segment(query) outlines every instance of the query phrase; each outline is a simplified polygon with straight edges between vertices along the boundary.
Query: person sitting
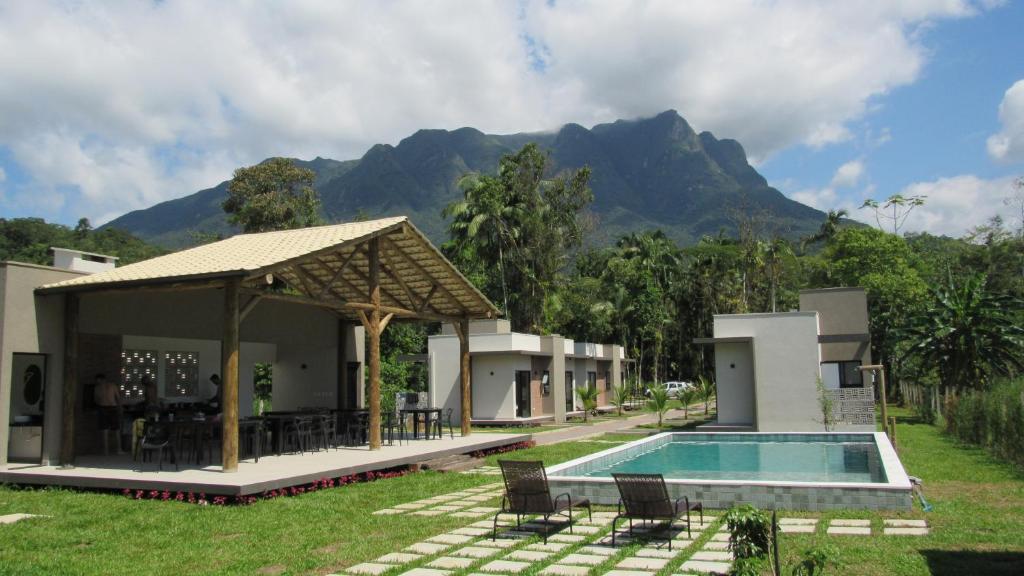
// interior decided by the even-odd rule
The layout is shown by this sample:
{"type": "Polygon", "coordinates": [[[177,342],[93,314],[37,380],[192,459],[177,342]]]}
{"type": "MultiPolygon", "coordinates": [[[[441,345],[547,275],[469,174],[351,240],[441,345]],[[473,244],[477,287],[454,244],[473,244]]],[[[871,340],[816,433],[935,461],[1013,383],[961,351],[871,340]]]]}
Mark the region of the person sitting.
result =
{"type": "Polygon", "coordinates": [[[145,412],[149,412],[153,410],[160,411],[162,407],[162,400],[159,398],[157,385],[154,381],[147,373],[141,377],[140,384],[143,390],[143,405],[145,412]]]}
{"type": "Polygon", "coordinates": [[[207,404],[220,410],[222,402],[222,381],[218,374],[212,374],[208,380],[215,386],[214,394],[209,399],[207,404]]]}
{"type": "Polygon", "coordinates": [[[104,455],[110,455],[110,436],[113,432],[116,453],[122,454],[120,443],[120,429],[122,402],[119,386],[113,382],[108,381],[103,373],[95,375],[95,385],[93,391],[93,398],[98,410],[98,427],[101,437],[101,442],[104,455]]]}

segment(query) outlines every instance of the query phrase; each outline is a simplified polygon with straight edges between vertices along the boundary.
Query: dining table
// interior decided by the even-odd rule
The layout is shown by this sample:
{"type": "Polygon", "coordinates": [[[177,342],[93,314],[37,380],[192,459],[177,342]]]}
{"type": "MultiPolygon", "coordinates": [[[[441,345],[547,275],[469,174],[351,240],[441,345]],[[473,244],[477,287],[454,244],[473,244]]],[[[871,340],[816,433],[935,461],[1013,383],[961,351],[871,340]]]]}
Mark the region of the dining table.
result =
{"type": "Polygon", "coordinates": [[[419,435],[419,425],[422,421],[426,440],[431,438],[432,424],[433,422],[441,419],[442,408],[427,407],[425,408],[417,407],[415,408],[403,408],[399,410],[400,418],[404,419],[411,416],[412,420],[411,430],[412,430],[413,439],[418,439],[419,435]]]}

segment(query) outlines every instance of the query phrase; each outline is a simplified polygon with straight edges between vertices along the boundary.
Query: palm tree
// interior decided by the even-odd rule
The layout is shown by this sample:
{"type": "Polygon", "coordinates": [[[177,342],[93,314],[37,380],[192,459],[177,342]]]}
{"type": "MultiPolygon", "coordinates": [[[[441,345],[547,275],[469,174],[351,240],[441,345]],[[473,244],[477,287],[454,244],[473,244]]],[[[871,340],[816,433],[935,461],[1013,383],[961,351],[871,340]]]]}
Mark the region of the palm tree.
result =
{"type": "Polygon", "coordinates": [[[715,395],[715,390],[716,388],[714,382],[703,375],[697,377],[697,391],[704,401],[705,415],[709,415],[709,402],[711,397],[715,395]]]}
{"type": "Polygon", "coordinates": [[[838,210],[829,210],[825,219],[820,226],[817,232],[801,239],[801,250],[805,249],[807,245],[822,241],[828,242],[835,236],[839,229],[842,219],[848,217],[848,212],[845,208],[838,210]]]}
{"type": "Polygon", "coordinates": [[[657,426],[660,430],[662,426],[664,414],[669,410],[669,396],[664,386],[660,385],[656,385],[650,389],[650,394],[646,403],[646,410],[658,414],[658,421],[657,426]]]}
{"type": "Polygon", "coordinates": [[[695,399],[697,395],[698,391],[692,387],[685,387],[678,394],[678,398],[680,401],[684,410],[684,419],[688,419],[688,409],[695,399]]]}
{"type": "Polygon", "coordinates": [[[909,352],[920,359],[923,365],[936,367],[943,384],[963,389],[984,388],[994,375],[1010,375],[1024,370],[1024,330],[1016,321],[1015,315],[1024,305],[1020,300],[1007,294],[996,294],[988,290],[986,276],[976,275],[963,280],[958,286],[951,277],[946,286],[933,290],[933,302],[923,314],[915,319],[909,332],[910,340],[915,343],[909,352]]]}
{"type": "Polygon", "coordinates": [[[585,423],[589,421],[589,415],[596,410],[598,401],[599,394],[597,389],[588,385],[581,388],[577,389],[576,393],[580,400],[584,410],[584,421],[585,423]]]}
{"type": "Polygon", "coordinates": [[[627,405],[630,399],[631,395],[630,391],[624,383],[613,387],[612,391],[611,402],[617,409],[617,413],[620,417],[622,415],[624,406],[627,405]]]}

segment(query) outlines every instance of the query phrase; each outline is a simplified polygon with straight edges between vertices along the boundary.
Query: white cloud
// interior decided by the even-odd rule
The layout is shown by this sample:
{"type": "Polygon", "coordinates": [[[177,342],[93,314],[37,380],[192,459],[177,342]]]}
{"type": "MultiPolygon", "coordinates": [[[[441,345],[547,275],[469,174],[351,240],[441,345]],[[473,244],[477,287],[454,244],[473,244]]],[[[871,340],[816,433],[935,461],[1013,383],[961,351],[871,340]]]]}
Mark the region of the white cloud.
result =
{"type": "MultiPolygon", "coordinates": [[[[972,227],[983,224],[996,215],[1001,216],[1008,225],[1016,227],[1018,218],[1014,208],[1005,204],[1004,199],[1013,191],[1014,179],[1010,177],[993,179],[985,179],[972,175],[961,175],[929,181],[910,184],[898,192],[904,196],[926,196],[924,205],[913,209],[901,232],[927,232],[938,235],[963,236],[972,227]]],[[[873,211],[868,208],[850,213],[853,217],[872,225],[877,225],[873,211]]],[[[885,229],[890,229],[891,224],[883,219],[882,224],[885,229]]]]}
{"type": "Polygon", "coordinates": [[[1005,93],[999,107],[999,117],[1001,124],[1001,131],[989,137],[987,141],[988,153],[996,160],[1013,163],[1024,162],[1024,78],[1014,83],[1005,93]]]}
{"type": "Polygon", "coordinates": [[[417,128],[474,126],[493,132],[550,129],[570,120],[585,124],[649,115],[674,107],[698,128],[741,141],[756,161],[794,144],[825,146],[851,137],[848,125],[868,112],[876,99],[917,79],[928,56],[918,31],[938,19],[969,17],[977,8],[970,0],[924,0],[821,3],[809,0],[734,3],[655,0],[644,3],[592,3],[579,1],[346,3],[312,0],[283,3],[113,0],[105,3],[0,2],[0,141],[30,180],[13,193],[18,204],[56,195],[62,210],[93,217],[136,208],[215,184],[230,175],[231,168],[275,155],[357,158],[374,142],[394,143],[417,128]]]}
{"type": "Polygon", "coordinates": [[[847,188],[852,187],[857,185],[864,174],[865,168],[863,161],[859,160],[852,160],[840,166],[833,177],[831,183],[831,187],[847,188]]]}

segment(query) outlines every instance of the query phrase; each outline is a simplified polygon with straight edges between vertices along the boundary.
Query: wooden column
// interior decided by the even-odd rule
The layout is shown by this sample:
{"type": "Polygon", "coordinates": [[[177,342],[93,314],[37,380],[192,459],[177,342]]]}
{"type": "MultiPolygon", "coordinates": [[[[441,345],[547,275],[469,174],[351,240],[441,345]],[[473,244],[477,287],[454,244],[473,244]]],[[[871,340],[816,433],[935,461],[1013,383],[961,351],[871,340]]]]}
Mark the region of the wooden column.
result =
{"type": "Polygon", "coordinates": [[[240,279],[235,278],[226,282],[224,289],[224,304],[222,352],[223,369],[222,374],[222,472],[236,472],[238,465],[238,450],[239,438],[238,421],[239,357],[239,339],[240,309],[239,305],[240,279]]]}
{"type": "Polygon", "coordinates": [[[370,311],[366,328],[369,339],[369,440],[369,450],[378,450],[381,446],[380,380],[381,372],[380,359],[381,311],[381,298],[379,277],[380,267],[380,242],[378,238],[374,238],[369,241],[368,263],[369,262],[368,278],[370,302],[372,306],[370,311]]]}
{"type": "Polygon", "coordinates": [[[336,408],[340,409],[347,408],[354,408],[354,406],[347,406],[347,387],[349,384],[347,381],[347,336],[348,322],[339,319],[338,323],[337,356],[338,367],[337,380],[337,387],[336,408]]]}
{"type": "Polygon", "coordinates": [[[78,396],[79,314],[79,295],[68,292],[65,296],[64,323],[64,348],[63,371],[62,408],[62,425],[60,455],[60,462],[62,467],[70,467],[74,466],[75,446],[75,415],[78,396]]]}
{"type": "Polygon", "coordinates": [[[460,376],[461,398],[461,434],[468,437],[471,433],[472,402],[471,397],[471,370],[469,340],[469,320],[465,319],[453,325],[460,341],[460,376]]]}

